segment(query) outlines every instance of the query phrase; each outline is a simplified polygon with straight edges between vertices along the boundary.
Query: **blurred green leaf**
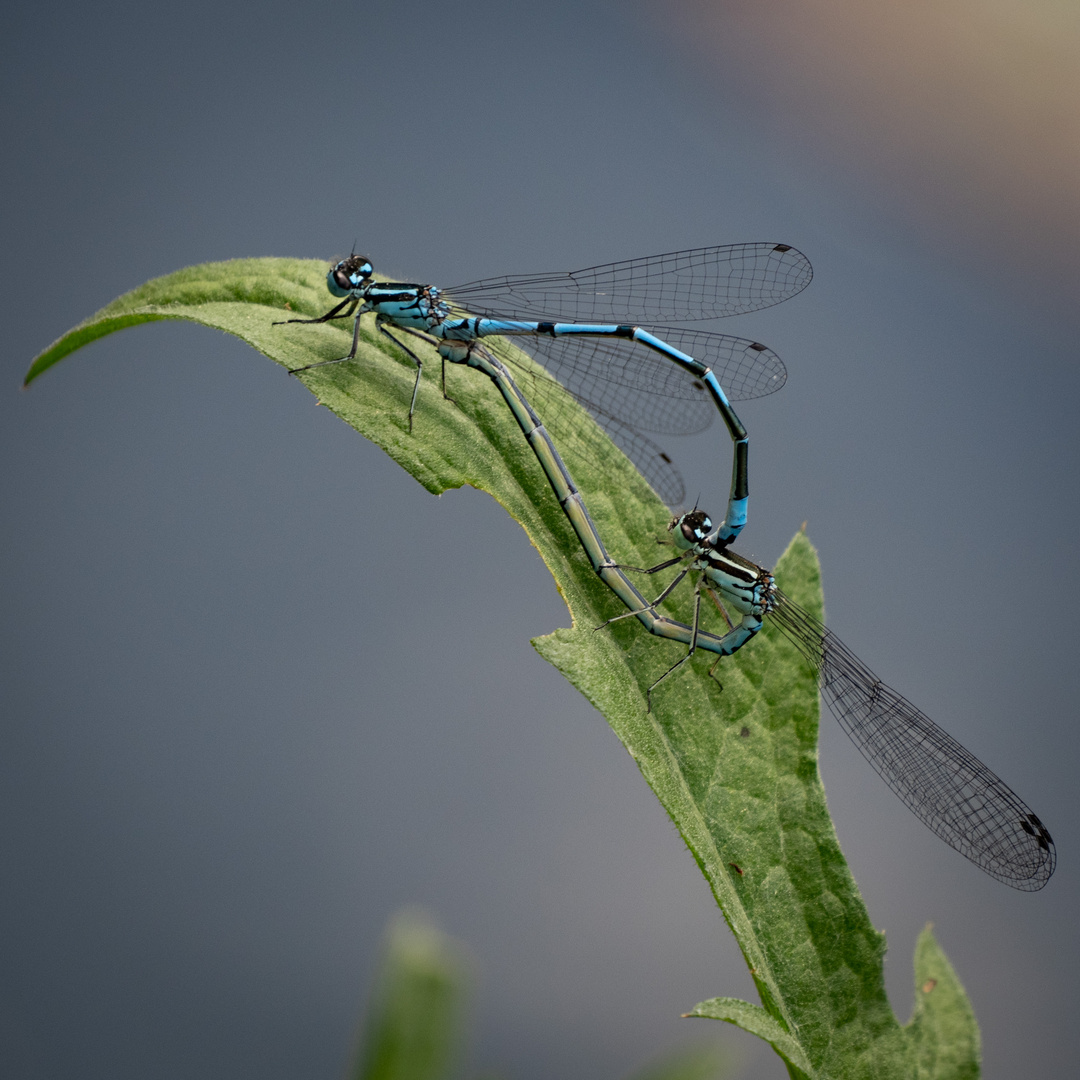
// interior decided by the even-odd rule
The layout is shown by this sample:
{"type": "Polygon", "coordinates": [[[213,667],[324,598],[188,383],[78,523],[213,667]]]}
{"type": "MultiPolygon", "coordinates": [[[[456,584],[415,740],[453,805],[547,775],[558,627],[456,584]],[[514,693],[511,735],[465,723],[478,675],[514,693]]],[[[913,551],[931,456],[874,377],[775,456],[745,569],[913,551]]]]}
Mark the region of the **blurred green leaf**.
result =
{"type": "Polygon", "coordinates": [[[644,1070],[633,1075],[632,1080],[722,1080],[733,1075],[730,1056],[715,1046],[702,1046],[673,1053],[653,1064],[644,1070]]]}
{"type": "Polygon", "coordinates": [[[468,971],[461,949],[417,911],[405,911],[394,917],[386,934],[383,960],[377,975],[365,1021],[360,1052],[351,1075],[354,1080],[442,1080],[449,1076],[460,1055],[464,1014],[463,1000],[468,971]]]}

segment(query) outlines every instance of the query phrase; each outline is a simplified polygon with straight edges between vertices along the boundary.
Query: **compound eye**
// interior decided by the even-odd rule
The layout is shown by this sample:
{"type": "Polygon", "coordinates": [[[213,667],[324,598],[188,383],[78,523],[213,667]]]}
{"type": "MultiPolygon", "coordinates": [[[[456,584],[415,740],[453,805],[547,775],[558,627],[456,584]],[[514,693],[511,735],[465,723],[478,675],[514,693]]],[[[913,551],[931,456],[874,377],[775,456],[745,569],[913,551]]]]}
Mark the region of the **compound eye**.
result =
{"type": "Polygon", "coordinates": [[[343,265],[339,264],[330,270],[327,275],[327,286],[332,295],[339,297],[346,297],[351,293],[353,286],[346,272],[342,268],[343,265]]]}
{"type": "Polygon", "coordinates": [[[695,544],[703,539],[710,533],[712,526],[710,518],[704,513],[700,511],[694,511],[684,516],[681,522],[681,531],[688,543],[695,544]]]}
{"type": "Polygon", "coordinates": [[[342,270],[354,284],[359,280],[369,278],[373,271],[372,265],[366,257],[354,254],[338,263],[336,269],[342,270]]]}

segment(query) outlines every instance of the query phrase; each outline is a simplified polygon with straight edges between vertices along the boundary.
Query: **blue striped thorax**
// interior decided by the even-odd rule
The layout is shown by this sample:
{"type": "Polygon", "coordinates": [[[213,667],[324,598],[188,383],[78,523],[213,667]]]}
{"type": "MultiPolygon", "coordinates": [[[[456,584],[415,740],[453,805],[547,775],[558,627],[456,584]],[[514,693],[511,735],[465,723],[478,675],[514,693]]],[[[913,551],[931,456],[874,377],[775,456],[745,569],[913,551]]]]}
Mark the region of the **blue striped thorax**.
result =
{"type": "Polygon", "coordinates": [[[381,282],[371,282],[364,287],[360,295],[366,302],[366,309],[377,313],[396,325],[432,332],[439,336],[438,328],[449,314],[449,309],[439,296],[439,290],[434,287],[409,283],[381,282]]]}
{"type": "Polygon", "coordinates": [[[776,586],[771,573],[725,547],[717,547],[709,538],[713,528],[710,517],[704,512],[696,510],[673,519],[669,526],[676,548],[685,551],[692,551],[695,556],[690,568],[703,572],[709,585],[720,592],[724,600],[742,614],[752,614],[760,617],[772,610],[776,586]]]}
{"type": "Polygon", "coordinates": [[[707,581],[722,594],[723,599],[742,614],[751,614],[760,617],[773,610],[773,599],[776,592],[775,580],[770,572],[727,549],[718,549],[707,544],[694,562],[695,568],[704,571],[707,581]]]}
{"type": "Polygon", "coordinates": [[[337,297],[352,297],[365,301],[365,310],[376,312],[395,324],[431,332],[449,316],[449,307],[440,297],[440,290],[432,286],[414,283],[376,282],[371,279],[374,267],[365,256],[352,255],[338,263],[327,273],[328,290],[337,297]]]}

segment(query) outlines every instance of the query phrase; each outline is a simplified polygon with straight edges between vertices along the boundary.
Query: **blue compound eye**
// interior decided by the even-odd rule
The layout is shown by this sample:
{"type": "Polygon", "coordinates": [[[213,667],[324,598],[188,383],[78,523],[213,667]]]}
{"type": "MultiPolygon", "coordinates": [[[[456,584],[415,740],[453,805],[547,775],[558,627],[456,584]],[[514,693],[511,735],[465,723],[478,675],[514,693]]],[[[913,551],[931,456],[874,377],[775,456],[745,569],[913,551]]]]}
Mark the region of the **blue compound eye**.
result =
{"type": "Polygon", "coordinates": [[[340,264],[328,271],[327,278],[327,286],[332,295],[339,297],[343,297],[348,296],[352,289],[352,286],[344,272],[340,269],[340,264]]]}

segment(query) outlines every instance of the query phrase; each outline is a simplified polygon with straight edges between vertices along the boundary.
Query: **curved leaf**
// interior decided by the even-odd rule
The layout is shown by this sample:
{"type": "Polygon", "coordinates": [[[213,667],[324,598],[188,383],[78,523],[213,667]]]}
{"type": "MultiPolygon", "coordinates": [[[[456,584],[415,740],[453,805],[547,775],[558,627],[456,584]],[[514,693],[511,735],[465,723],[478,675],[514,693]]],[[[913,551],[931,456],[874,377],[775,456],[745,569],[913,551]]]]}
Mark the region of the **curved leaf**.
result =
{"type": "MultiPolygon", "coordinates": [[[[908,1076],[909,1043],[922,1057],[949,1038],[927,1002],[909,1029],[900,1029],[887,1003],[883,979],[884,936],[873,928],[837,843],[817,766],[818,695],[815,677],[784,637],[767,629],[720,668],[723,690],[707,675],[711,657],[696,657],[654,694],[653,712],[646,711],[645,689],[677,659],[683,646],[651,638],[635,621],[625,619],[598,633],[593,629],[622,610],[616,598],[599,582],[545,481],[542,471],[495,387],[475,371],[450,368],[447,401],[440,392],[435,351],[417,343],[425,364],[412,434],[406,415],[415,375],[414,364],[364,319],[356,362],[309,370],[298,377],[323,404],[381,447],[432,493],[467,484],[491,493],[523,527],[547,564],[571,612],[573,624],[533,643],[605,715],[681,832],[739,943],[761,996],[762,1008],[721,998],[699,1006],[694,1015],[715,1015],[755,1032],[775,1045],[795,1075],[882,1078],[908,1076]]],[[[331,304],[324,286],[325,262],[258,258],[194,267],[151,282],[121,297],[64,336],[34,361],[27,382],[85,343],[127,326],[163,318],[188,319],[235,334],[287,369],[344,355],[349,349],[351,324],[274,326],[289,315],[318,315],[331,304]]],[[[618,561],[644,566],[657,561],[656,538],[664,533],[668,512],[621,453],[593,433],[587,453],[571,443],[559,444],[608,549],[618,561]]],[[[784,591],[816,617],[822,616],[820,573],[813,547],[799,532],[775,570],[784,591]]],[[[570,428],[592,422],[570,398],[544,407],[572,414],[570,428]]],[[[681,589],[667,607],[673,616],[688,621],[690,589],[681,589]]]]}
{"type": "Polygon", "coordinates": [[[684,1016],[716,1019],[731,1023],[768,1042],[784,1060],[794,1080],[816,1080],[817,1074],[808,1060],[800,1043],[791,1033],[784,1029],[776,1019],[762,1008],[739,999],[722,997],[700,1003],[684,1016]]]}

